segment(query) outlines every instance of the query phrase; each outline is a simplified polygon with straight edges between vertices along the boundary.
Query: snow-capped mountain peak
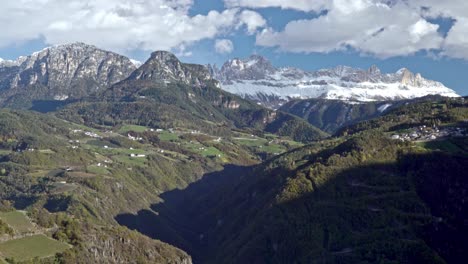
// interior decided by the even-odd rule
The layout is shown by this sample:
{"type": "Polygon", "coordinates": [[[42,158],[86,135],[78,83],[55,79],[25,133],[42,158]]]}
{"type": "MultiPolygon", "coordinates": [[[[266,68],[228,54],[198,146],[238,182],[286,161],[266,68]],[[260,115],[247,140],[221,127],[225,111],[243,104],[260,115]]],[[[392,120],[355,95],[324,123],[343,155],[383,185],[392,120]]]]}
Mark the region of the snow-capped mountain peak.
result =
{"type": "Polygon", "coordinates": [[[102,50],[92,45],[88,45],[83,43],[72,43],[70,44],[57,45],[45,48],[28,56],[23,56],[14,61],[5,62],[7,61],[0,62],[0,90],[2,91],[0,103],[4,100],[21,93],[24,98],[35,100],[61,100],[64,98],[79,98],[94,92],[98,90],[106,88],[128,77],[136,68],[129,59],[121,55],[108,51],[102,50]]]}
{"type": "Polygon", "coordinates": [[[381,71],[376,65],[372,65],[368,70],[368,73],[371,75],[381,75],[381,71]]]}
{"type": "Polygon", "coordinates": [[[222,67],[215,75],[217,77],[221,80],[225,81],[242,79],[253,80],[257,80],[265,78],[269,75],[277,71],[277,69],[272,65],[270,61],[265,58],[257,55],[253,55],[246,59],[241,59],[237,58],[227,61],[222,67]]]}
{"type": "Polygon", "coordinates": [[[133,63],[134,66],[138,68],[143,65],[143,62],[135,59],[130,59],[131,63],[133,63]]]}
{"type": "Polygon", "coordinates": [[[17,66],[19,65],[18,61],[12,60],[6,60],[2,58],[0,58],[0,67],[8,67],[17,66]]]}
{"type": "Polygon", "coordinates": [[[266,106],[275,108],[292,99],[321,98],[360,101],[392,100],[409,99],[435,94],[450,97],[457,97],[456,92],[448,88],[441,83],[423,78],[419,73],[414,74],[408,68],[403,68],[394,73],[383,73],[375,64],[366,70],[344,66],[339,66],[329,69],[325,69],[309,72],[290,67],[275,68],[266,58],[256,55],[243,59],[238,58],[227,61],[220,69],[210,66],[210,71],[214,77],[222,82],[222,88],[228,91],[256,101],[266,106]]]}

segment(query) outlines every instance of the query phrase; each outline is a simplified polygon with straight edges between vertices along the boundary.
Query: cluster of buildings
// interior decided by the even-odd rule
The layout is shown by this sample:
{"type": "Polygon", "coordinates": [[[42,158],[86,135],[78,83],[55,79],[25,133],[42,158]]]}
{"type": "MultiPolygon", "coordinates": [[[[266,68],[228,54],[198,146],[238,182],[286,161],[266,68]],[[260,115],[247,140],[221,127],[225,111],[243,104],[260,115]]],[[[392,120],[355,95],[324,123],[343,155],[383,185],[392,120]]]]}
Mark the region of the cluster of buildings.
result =
{"type": "Polygon", "coordinates": [[[409,132],[400,134],[395,134],[391,136],[391,139],[405,141],[431,141],[447,137],[462,137],[467,135],[466,129],[461,128],[457,127],[457,128],[453,127],[445,128],[440,129],[436,127],[428,127],[424,125],[413,129],[409,132]]]}
{"type": "MultiPolygon", "coordinates": [[[[94,138],[103,138],[100,136],[96,133],[88,131],[84,131],[84,133],[87,137],[88,136],[94,138]]],[[[78,133],[82,133],[83,131],[84,130],[79,129],[75,129],[71,131],[73,132],[72,133],[76,134],[78,133]]]]}
{"type": "Polygon", "coordinates": [[[94,138],[103,138],[96,133],[87,131],[86,131],[84,134],[87,136],[94,138]]]}
{"type": "Polygon", "coordinates": [[[130,153],[130,157],[143,158],[147,156],[144,154],[136,154],[132,153],[131,155],[130,153]]]}
{"type": "Polygon", "coordinates": [[[135,141],[140,141],[144,139],[142,137],[134,136],[132,136],[129,132],[127,135],[130,140],[135,141]]]}

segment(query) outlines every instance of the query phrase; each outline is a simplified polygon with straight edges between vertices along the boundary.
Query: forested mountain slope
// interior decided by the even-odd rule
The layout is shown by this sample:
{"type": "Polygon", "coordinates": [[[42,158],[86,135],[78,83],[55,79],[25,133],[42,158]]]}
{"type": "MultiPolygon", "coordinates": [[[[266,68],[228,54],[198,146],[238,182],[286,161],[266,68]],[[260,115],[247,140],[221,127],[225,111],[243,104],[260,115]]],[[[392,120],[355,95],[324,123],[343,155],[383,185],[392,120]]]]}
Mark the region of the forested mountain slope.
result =
{"type": "Polygon", "coordinates": [[[226,167],[223,172],[211,175],[181,191],[173,191],[163,194],[164,202],[153,205],[154,212],[142,211],[135,215],[122,215],[116,218],[119,222],[153,237],[167,241],[187,251],[200,263],[373,263],[381,262],[410,263],[459,263],[465,256],[464,249],[467,245],[463,238],[467,233],[463,220],[467,214],[465,190],[468,186],[464,171],[468,168],[468,143],[466,135],[467,104],[460,100],[453,100],[411,104],[375,120],[356,125],[361,128],[359,132],[352,127],[343,129],[348,135],[305,146],[274,158],[258,166],[239,168],[226,167]],[[404,129],[417,128],[422,125],[430,125],[431,120],[441,120],[437,125],[441,130],[456,127],[465,132],[444,137],[434,141],[402,141],[391,137],[397,132],[395,125],[404,129]],[[162,226],[173,231],[173,235],[162,234],[157,231],[162,226]],[[365,124],[377,122],[380,126],[369,126],[365,124]],[[155,223],[154,228],[150,228],[149,223],[155,223]]]}

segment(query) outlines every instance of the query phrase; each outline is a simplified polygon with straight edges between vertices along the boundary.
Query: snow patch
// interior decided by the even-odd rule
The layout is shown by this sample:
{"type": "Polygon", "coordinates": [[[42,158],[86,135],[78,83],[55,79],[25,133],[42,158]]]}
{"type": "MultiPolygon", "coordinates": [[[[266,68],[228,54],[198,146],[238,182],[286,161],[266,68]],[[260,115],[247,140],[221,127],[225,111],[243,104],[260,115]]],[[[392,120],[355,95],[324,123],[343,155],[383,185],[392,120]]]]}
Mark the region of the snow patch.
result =
{"type": "Polygon", "coordinates": [[[19,64],[19,62],[14,60],[6,60],[2,58],[0,58],[0,67],[5,67],[18,66],[19,64]]]}
{"type": "Polygon", "coordinates": [[[133,59],[130,59],[131,63],[137,67],[138,69],[142,64],[143,66],[143,62],[133,59]]]}
{"type": "Polygon", "coordinates": [[[429,95],[440,95],[448,97],[459,97],[459,95],[454,91],[437,82],[431,82],[427,81],[427,86],[421,87],[410,86],[397,82],[388,83],[382,82],[358,82],[344,81],[340,78],[328,77],[322,77],[316,78],[312,77],[304,77],[299,80],[283,76],[277,73],[275,73],[263,80],[243,80],[233,81],[229,84],[223,84],[222,88],[227,91],[236,94],[253,98],[257,98],[261,101],[261,97],[273,95],[286,100],[289,98],[319,98],[358,101],[366,102],[370,101],[389,100],[412,99],[429,95]]]}
{"type": "Polygon", "coordinates": [[[245,63],[247,69],[248,68],[249,68],[253,66],[258,63],[258,60],[250,60],[245,63]]]}
{"type": "Polygon", "coordinates": [[[54,95],[54,100],[59,101],[64,101],[68,99],[70,97],[67,95],[56,95],[55,97],[54,95]]]}
{"type": "Polygon", "coordinates": [[[388,109],[388,108],[392,106],[392,104],[385,104],[381,106],[378,108],[378,110],[381,114],[382,113],[388,109]]]}
{"type": "Polygon", "coordinates": [[[293,98],[320,98],[341,100],[345,101],[362,102],[392,100],[412,99],[429,95],[439,95],[447,97],[460,97],[457,93],[438,82],[425,79],[419,74],[414,74],[404,67],[397,72],[383,74],[375,66],[368,70],[358,69],[346,66],[340,66],[330,69],[324,69],[312,72],[307,72],[299,69],[287,67],[263,69],[259,64],[261,57],[252,57],[247,60],[234,59],[225,64],[220,75],[215,77],[223,81],[222,89],[240,96],[260,101],[268,100],[268,96],[287,101],[293,98]],[[247,68],[254,68],[258,66],[258,77],[252,78],[249,74],[247,78],[239,77],[237,73],[247,68]],[[405,73],[405,79],[401,79],[405,73]]]}

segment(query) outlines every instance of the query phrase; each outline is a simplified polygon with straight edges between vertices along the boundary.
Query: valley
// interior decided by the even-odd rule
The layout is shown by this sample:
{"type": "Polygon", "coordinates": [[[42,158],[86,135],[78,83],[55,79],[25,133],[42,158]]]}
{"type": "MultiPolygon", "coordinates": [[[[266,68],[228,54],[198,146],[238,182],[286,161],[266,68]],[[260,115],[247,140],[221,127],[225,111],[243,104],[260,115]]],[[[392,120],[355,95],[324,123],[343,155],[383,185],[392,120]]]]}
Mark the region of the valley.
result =
{"type": "MultiPolygon", "coordinates": [[[[302,143],[272,134],[249,134],[240,130],[232,132],[232,136],[222,137],[184,128],[161,129],[135,125],[121,125],[114,127],[88,127],[36,113],[3,110],[0,119],[3,124],[2,158],[0,183],[2,187],[2,199],[13,202],[6,206],[4,215],[11,215],[13,208],[26,209],[28,215],[34,223],[50,237],[73,246],[73,250],[83,250],[76,233],[80,233],[94,226],[109,225],[118,214],[124,212],[132,213],[147,208],[161,200],[161,194],[175,188],[184,188],[189,184],[198,180],[205,174],[233,164],[250,165],[259,163],[265,159],[302,145],[302,143]],[[28,120],[39,119],[45,121],[25,130],[28,120]],[[70,221],[74,222],[74,226],[68,226],[70,221]],[[60,232],[70,228],[74,231],[60,232]],[[16,133],[21,126],[22,133],[16,133]]],[[[13,236],[6,236],[4,253],[8,260],[27,261],[27,256],[19,257],[14,249],[31,242],[16,239],[24,238],[13,236]]],[[[38,249],[36,253],[32,252],[30,259],[48,257],[52,256],[54,245],[47,246],[50,251],[38,249]]],[[[43,240],[42,232],[37,231],[30,239],[43,240]]],[[[81,234],[79,240],[87,240],[86,235],[81,234]]],[[[115,231],[107,231],[114,236],[115,231]]]]}
{"type": "MultiPolygon", "coordinates": [[[[181,62],[174,54],[163,51],[153,52],[148,60],[137,67],[127,58],[79,43],[44,50],[0,69],[2,106],[0,118],[0,257],[8,263],[160,263],[175,264],[208,263],[456,263],[465,256],[467,230],[464,220],[468,213],[465,203],[467,184],[465,174],[468,156],[468,105],[465,97],[433,95],[415,98],[385,98],[369,102],[320,98],[302,99],[282,98],[280,109],[267,108],[248,97],[229,93],[206,66],[181,62]],[[11,79],[18,75],[27,81],[11,86],[11,79]],[[63,55],[71,58],[66,66],[59,58],[63,55]],[[57,70],[42,72],[44,67],[57,70]]],[[[277,71],[260,57],[254,57],[263,67],[250,71],[224,71],[240,78],[247,74],[277,71]]],[[[430,82],[408,73],[407,82],[430,82]]],[[[385,79],[393,76],[382,75],[374,68],[366,73],[385,79]]],[[[364,72],[343,68],[342,78],[351,71],[356,76],[364,72]]]]}

